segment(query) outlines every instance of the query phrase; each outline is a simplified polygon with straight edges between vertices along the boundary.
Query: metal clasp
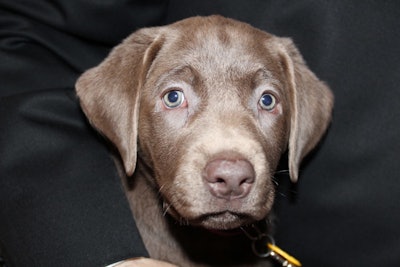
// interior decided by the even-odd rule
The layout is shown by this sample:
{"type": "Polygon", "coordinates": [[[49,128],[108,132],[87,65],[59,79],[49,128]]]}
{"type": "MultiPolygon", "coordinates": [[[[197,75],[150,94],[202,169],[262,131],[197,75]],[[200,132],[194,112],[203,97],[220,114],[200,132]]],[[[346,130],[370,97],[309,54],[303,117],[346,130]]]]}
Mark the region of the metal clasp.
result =
{"type": "Polygon", "coordinates": [[[245,229],[244,227],[241,227],[241,229],[246,236],[251,240],[252,240],[252,250],[255,255],[261,258],[266,258],[270,256],[271,252],[271,250],[265,245],[268,243],[275,244],[275,243],[274,239],[270,236],[261,231],[257,226],[253,224],[249,227],[245,229]]]}
{"type": "Polygon", "coordinates": [[[295,258],[290,255],[275,245],[275,241],[272,236],[268,235],[264,232],[260,230],[257,226],[253,224],[249,227],[241,227],[242,232],[252,241],[252,250],[254,254],[258,257],[263,258],[271,257],[279,263],[284,267],[302,267],[301,263],[295,258]]]}

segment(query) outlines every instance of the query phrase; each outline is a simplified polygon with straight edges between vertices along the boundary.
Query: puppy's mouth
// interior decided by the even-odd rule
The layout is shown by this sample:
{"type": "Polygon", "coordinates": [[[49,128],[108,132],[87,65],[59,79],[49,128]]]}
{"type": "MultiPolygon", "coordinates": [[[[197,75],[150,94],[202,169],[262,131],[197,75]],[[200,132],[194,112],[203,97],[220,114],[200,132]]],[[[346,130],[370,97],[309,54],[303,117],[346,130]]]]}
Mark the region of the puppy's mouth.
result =
{"type": "Polygon", "coordinates": [[[199,225],[207,229],[212,230],[230,230],[238,228],[241,226],[248,224],[254,221],[252,217],[246,214],[237,213],[229,211],[222,211],[224,212],[213,213],[204,215],[195,221],[199,225]]]}
{"type": "Polygon", "coordinates": [[[268,214],[270,210],[270,206],[263,207],[256,210],[254,209],[248,209],[237,207],[226,207],[223,209],[211,210],[211,207],[209,210],[200,212],[194,212],[189,209],[182,208],[178,209],[173,205],[163,202],[164,210],[164,214],[170,214],[174,220],[183,225],[189,225],[202,228],[213,231],[225,231],[239,228],[264,219],[268,214]]]}
{"type": "MultiPolygon", "coordinates": [[[[187,219],[183,220],[187,223],[194,226],[199,226],[211,231],[214,231],[220,233],[226,232],[227,234],[231,230],[237,229],[242,226],[249,224],[256,220],[251,216],[247,214],[239,213],[227,210],[225,211],[204,214],[195,218],[187,219]]],[[[176,215],[174,211],[171,215],[176,218],[176,215]]],[[[182,217],[178,220],[182,222],[182,217]]]]}

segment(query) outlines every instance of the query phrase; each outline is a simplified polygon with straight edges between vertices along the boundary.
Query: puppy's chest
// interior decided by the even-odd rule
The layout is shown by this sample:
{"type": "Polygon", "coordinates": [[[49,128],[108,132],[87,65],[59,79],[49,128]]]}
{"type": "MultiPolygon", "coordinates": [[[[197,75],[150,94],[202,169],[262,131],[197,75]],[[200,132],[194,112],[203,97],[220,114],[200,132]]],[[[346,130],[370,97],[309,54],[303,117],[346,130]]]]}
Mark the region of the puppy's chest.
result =
{"type": "Polygon", "coordinates": [[[208,233],[201,229],[194,229],[188,226],[173,225],[173,222],[167,222],[167,228],[153,228],[152,221],[145,225],[141,224],[138,226],[147,250],[151,258],[157,259],[173,263],[179,266],[203,267],[222,266],[248,267],[253,266],[272,266],[269,259],[261,259],[254,255],[251,249],[251,242],[242,236],[220,236],[213,233],[208,233]]]}

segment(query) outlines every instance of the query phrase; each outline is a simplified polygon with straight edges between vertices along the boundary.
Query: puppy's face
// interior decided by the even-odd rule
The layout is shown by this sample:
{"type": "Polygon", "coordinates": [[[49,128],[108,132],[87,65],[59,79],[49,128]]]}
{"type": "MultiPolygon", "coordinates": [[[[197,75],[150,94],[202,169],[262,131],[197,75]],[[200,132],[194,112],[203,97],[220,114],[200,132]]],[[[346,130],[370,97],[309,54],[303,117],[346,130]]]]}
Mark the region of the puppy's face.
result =
{"type": "Polygon", "coordinates": [[[156,183],[165,202],[166,210],[181,220],[211,228],[224,229],[234,228],[251,221],[263,219],[270,210],[274,195],[273,176],[278,160],[287,147],[289,122],[288,86],[280,58],[265,45],[270,37],[266,34],[238,30],[234,27],[220,28],[200,27],[194,32],[176,31],[174,40],[165,43],[154,60],[148,74],[141,94],[139,118],[139,155],[154,171],[156,183]]]}
{"type": "Polygon", "coordinates": [[[289,39],[279,38],[254,28],[247,24],[217,16],[190,18],[164,27],[144,29],[133,34],[113,50],[100,65],[84,73],[78,81],[76,87],[82,108],[92,124],[115,144],[121,154],[127,174],[132,175],[135,169],[136,155],[152,176],[152,184],[162,197],[166,211],[181,221],[214,229],[231,229],[265,217],[270,211],[274,196],[273,175],[283,151],[289,150],[289,170],[292,181],[297,181],[299,162],[317,143],[325,131],[330,119],[333,102],[333,97],[329,89],[308,69],[299,53],[289,39]]]}

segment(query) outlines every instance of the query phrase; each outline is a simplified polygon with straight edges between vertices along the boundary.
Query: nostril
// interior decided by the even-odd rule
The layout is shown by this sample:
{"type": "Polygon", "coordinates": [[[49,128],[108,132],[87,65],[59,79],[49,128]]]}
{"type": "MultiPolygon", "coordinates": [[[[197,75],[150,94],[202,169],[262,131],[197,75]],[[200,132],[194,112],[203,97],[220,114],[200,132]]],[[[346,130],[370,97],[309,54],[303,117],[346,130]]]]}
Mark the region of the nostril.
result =
{"type": "Polygon", "coordinates": [[[221,178],[216,178],[216,183],[225,183],[225,180],[221,178]]]}
{"type": "Polygon", "coordinates": [[[241,159],[230,160],[226,159],[217,159],[208,163],[205,168],[204,178],[208,186],[211,193],[215,196],[219,198],[231,199],[234,198],[243,198],[248,194],[255,180],[255,175],[253,167],[247,160],[241,159]]]}
{"type": "Polygon", "coordinates": [[[240,180],[240,185],[247,183],[251,183],[250,184],[254,182],[254,177],[245,177],[241,182],[240,180]]]}

